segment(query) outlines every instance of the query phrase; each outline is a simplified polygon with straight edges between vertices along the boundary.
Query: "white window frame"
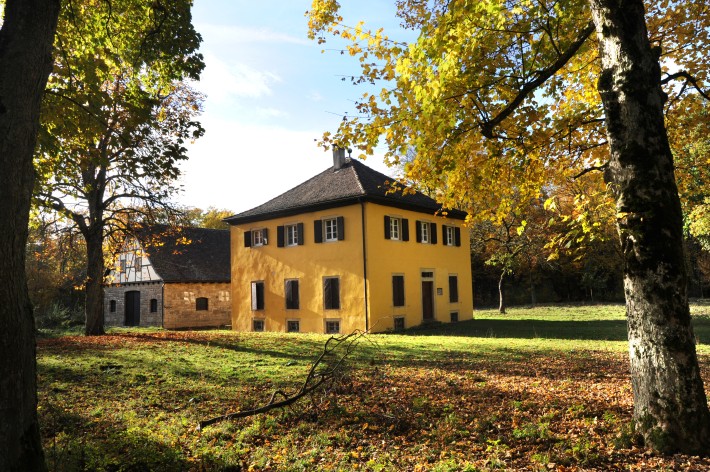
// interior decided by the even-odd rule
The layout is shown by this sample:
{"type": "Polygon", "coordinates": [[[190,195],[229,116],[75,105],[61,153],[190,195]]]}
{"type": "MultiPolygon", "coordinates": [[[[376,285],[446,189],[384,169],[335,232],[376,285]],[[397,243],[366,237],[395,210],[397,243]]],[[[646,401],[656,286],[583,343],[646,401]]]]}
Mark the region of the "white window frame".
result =
{"type": "Polygon", "coordinates": [[[341,323],[341,319],[326,319],[324,322],[324,330],[325,334],[340,334],[341,323]],[[328,327],[329,323],[337,323],[337,330],[329,330],[328,327]]]}
{"type": "Polygon", "coordinates": [[[446,230],[446,245],[451,246],[455,246],[455,228],[452,226],[445,226],[446,230]]]}
{"type": "Polygon", "coordinates": [[[337,218],[329,218],[323,219],[323,240],[326,242],[331,242],[338,241],[338,231],[337,218]]]}
{"type": "Polygon", "coordinates": [[[298,226],[296,223],[291,225],[285,225],[285,246],[290,247],[297,246],[299,241],[298,226]]]}
{"type": "Polygon", "coordinates": [[[421,243],[425,244],[429,244],[430,242],[430,223],[425,221],[420,221],[420,237],[421,243]]]}
{"type": "Polygon", "coordinates": [[[390,217],[390,240],[401,240],[401,218],[397,217],[390,217]]]}
{"type": "Polygon", "coordinates": [[[263,235],[264,234],[263,229],[263,228],[254,230],[251,231],[252,235],[252,239],[251,246],[254,247],[258,247],[266,245],[267,242],[263,235]]]}

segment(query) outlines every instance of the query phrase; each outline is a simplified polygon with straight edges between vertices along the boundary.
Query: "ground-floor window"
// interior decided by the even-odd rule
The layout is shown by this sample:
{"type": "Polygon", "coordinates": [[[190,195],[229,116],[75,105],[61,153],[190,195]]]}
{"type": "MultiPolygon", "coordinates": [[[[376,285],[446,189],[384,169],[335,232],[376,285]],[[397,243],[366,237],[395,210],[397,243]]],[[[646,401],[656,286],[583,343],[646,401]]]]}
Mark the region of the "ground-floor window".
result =
{"type": "Polygon", "coordinates": [[[110,312],[116,312],[116,307],[117,305],[116,300],[110,300],[110,312]]]}
{"type": "Polygon", "coordinates": [[[450,315],[450,321],[453,322],[458,322],[459,320],[459,313],[457,312],[451,312],[450,315]]]}
{"type": "Polygon", "coordinates": [[[287,323],[287,332],[300,332],[300,321],[298,320],[288,320],[287,323]]]}
{"type": "Polygon", "coordinates": [[[256,281],[251,283],[251,310],[264,310],[264,281],[256,281]]]}
{"type": "Polygon", "coordinates": [[[323,285],[324,307],[326,309],[340,309],[340,302],[339,277],[325,277],[323,280],[323,285]]]}
{"type": "Polygon", "coordinates": [[[394,330],[397,331],[403,331],[405,328],[405,318],[403,317],[395,317],[394,320],[394,330]]]}
{"type": "Polygon", "coordinates": [[[265,328],[265,324],[263,319],[254,319],[252,328],[254,332],[263,332],[265,328]]]}
{"type": "Polygon", "coordinates": [[[326,320],[325,325],[325,330],[326,334],[339,334],[340,332],[340,320],[326,320]]]}
{"type": "Polygon", "coordinates": [[[286,309],[299,309],[299,281],[296,279],[285,280],[285,289],[286,309]]]}
{"type": "Polygon", "coordinates": [[[204,297],[200,297],[196,298],[196,310],[199,311],[204,311],[208,310],[208,298],[204,297]]]}
{"type": "Polygon", "coordinates": [[[154,298],[150,300],[150,312],[152,313],[156,313],[158,310],[158,300],[154,298]]]}

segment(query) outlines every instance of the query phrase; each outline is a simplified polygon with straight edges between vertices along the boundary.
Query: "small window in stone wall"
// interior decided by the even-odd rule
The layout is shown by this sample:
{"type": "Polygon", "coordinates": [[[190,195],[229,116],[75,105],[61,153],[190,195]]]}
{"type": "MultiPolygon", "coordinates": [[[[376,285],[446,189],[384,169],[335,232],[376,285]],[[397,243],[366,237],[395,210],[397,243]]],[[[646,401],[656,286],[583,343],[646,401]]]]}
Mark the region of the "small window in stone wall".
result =
{"type": "Polygon", "coordinates": [[[200,298],[196,298],[196,310],[199,311],[203,311],[208,310],[208,298],[204,297],[198,297],[200,298]]]}
{"type": "Polygon", "coordinates": [[[218,300],[221,301],[225,301],[225,302],[230,300],[230,296],[229,291],[219,291],[218,294],[218,300]]]}
{"type": "Polygon", "coordinates": [[[185,291],[184,293],[183,291],[183,298],[187,305],[195,301],[195,299],[194,292],[185,291]]]}
{"type": "Polygon", "coordinates": [[[156,313],[158,310],[158,300],[154,298],[152,299],[150,299],[150,312],[152,313],[156,313]]]}
{"type": "Polygon", "coordinates": [[[110,312],[116,312],[116,300],[110,300],[110,312]]]}

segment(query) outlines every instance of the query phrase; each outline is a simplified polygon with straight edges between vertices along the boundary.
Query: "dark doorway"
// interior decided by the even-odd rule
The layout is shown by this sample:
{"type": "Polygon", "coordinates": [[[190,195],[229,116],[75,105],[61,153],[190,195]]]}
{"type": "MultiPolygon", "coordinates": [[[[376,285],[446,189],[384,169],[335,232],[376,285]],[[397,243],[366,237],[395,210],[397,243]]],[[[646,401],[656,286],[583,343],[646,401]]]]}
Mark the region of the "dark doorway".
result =
{"type": "Polygon", "coordinates": [[[422,280],[422,299],[423,321],[434,321],[434,297],[433,299],[434,282],[432,281],[422,280]]]}
{"type": "Polygon", "coordinates": [[[125,293],[125,326],[140,326],[140,291],[129,291],[125,293]]]}

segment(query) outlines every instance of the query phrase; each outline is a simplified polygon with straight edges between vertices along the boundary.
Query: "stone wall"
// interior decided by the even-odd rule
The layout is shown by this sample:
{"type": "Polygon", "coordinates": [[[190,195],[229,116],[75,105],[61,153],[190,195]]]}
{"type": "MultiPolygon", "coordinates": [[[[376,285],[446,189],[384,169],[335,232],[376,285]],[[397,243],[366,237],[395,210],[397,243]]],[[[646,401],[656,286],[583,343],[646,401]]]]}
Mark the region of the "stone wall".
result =
{"type": "Polygon", "coordinates": [[[161,326],[163,303],[162,304],[163,294],[162,283],[141,283],[117,286],[106,286],[104,289],[104,308],[105,326],[125,326],[125,308],[126,292],[132,291],[136,291],[140,292],[140,326],[161,326]],[[151,299],[157,299],[157,311],[151,313],[150,309],[151,299]],[[115,301],[115,310],[111,310],[111,301],[115,301]]]}
{"type": "Polygon", "coordinates": [[[164,288],[164,312],[163,327],[167,329],[213,327],[227,326],[231,325],[230,283],[167,283],[164,288]],[[197,310],[197,298],[207,298],[207,310],[197,310]]]}

